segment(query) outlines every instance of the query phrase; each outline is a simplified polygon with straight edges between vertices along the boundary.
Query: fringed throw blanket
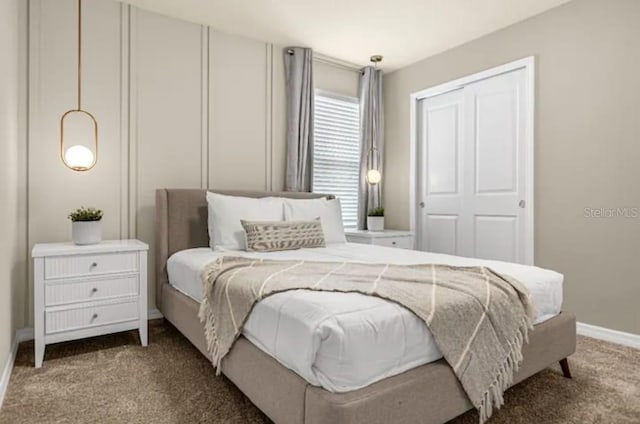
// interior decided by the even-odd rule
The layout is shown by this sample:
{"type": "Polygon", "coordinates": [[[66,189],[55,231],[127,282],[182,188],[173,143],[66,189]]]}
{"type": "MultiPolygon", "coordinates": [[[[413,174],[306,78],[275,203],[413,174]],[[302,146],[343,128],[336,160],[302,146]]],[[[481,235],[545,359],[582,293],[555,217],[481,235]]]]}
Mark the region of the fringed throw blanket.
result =
{"type": "Polygon", "coordinates": [[[405,266],[385,264],[341,263],[264,260],[226,256],[209,264],[203,274],[204,298],[198,315],[204,324],[206,339],[213,363],[219,374],[221,363],[242,331],[243,326],[254,305],[263,298],[276,293],[294,289],[347,292],[356,292],[393,301],[409,309],[426,323],[444,357],[452,368],[474,406],[479,409],[481,424],[491,416],[493,407],[500,407],[503,403],[503,393],[509,386],[522,358],[521,349],[530,328],[534,312],[528,291],[522,284],[506,276],[500,275],[485,267],[457,267],[442,265],[417,265],[405,266]]]}

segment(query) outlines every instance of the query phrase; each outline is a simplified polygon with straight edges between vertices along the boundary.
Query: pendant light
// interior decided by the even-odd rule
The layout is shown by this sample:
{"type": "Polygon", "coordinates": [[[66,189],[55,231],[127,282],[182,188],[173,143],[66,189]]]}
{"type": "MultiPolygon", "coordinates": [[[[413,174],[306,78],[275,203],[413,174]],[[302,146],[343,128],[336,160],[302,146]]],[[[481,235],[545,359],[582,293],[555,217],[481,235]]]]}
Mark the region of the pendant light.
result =
{"type": "Polygon", "coordinates": [[[94,116],[90,113],[82,109],[81,94],[82,83],[81,79],[82,51],[82,0],[78,0],[78,15],[77,24],[78,28],[77,41],[77,108],[69,110],[62,115],[60,123],[60,157],[65,166],[75,171],[86,171],[94,167],[98,158],[98,125],[94,116]],[[79,144],[73,145],[65,150],[65,120],[74,116],[83,119],[89,119],[93,129],[93,143],[94,147],[93,151],[85,145],[79,144]]]}
{"type": "MultiPolygon", "coordinates": [[[[380,183],[382,178],[380,167],[381,160],[380,152],[376,147],[372,146],[369,150],[367,156],[367,168],[366,179],[369,184],[374,186],[380,183]]],[[[374,69],[378,70],[377,69],[377,64],[381,62],[384,56],[378,55],[374,55],[370,57],[370,61],[374,64],[374,69]]]]}
{"type": "Polygon", "coordinates": [[[367,169],[366,178],[368,183],[372,185],[376,185],[380,182],[382,178],[381,173],[379,169],[380,159],[380,153],[378,149],[373,146],[369,151],[367,157],[367,169]]]}

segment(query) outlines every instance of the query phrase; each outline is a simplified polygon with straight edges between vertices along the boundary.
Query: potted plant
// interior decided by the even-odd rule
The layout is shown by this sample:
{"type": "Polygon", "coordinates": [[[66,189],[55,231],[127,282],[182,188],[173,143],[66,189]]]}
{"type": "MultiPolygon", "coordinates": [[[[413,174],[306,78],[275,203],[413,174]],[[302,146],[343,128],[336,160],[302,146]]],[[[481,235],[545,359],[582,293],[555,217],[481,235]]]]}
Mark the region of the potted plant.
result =
{"type": "Polygon", "coordinates": [[[377,207],[369,211],[367,218],[367,229],[371,231],[384,231],[384,207],[377,207]]]}
{"type": "Polygon", "coordinates": [[[103,216],[103,212],[99,209],[82,207],[72,212],[67,216],[72,222],[72,238],[74,243],[78,245],[87,245],[100,243],[102,239],[102,235],[101,220],[103,216]]]}

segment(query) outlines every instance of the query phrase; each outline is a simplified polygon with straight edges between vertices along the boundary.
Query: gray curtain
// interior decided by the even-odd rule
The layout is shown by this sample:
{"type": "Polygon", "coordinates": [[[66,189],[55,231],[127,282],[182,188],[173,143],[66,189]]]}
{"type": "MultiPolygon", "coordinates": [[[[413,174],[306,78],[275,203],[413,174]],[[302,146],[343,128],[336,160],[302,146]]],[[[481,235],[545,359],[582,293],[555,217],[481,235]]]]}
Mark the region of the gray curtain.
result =
{"type": "Polygon", "coordinates": [[[366,177],[369,162],[382,172],[383,168],[384,142],[384,130],[383,126],[384,118],[382,84],[383,76],[382,71],[370,66],[361,69],[359,88],[361,135],[361,150],[358,218],[358,229],[366,229],[367,214],[369,210],[382,205],[382,181],[376,185],[371,185],[367,182],[366,177]],[[371,150],[374,146],[380,153],[371,155],[371,150]]]}
{"type": "Polygon", "coordinates": [[[284,58],[286,85],[287,111],[287,153],[286,176],[286,190],[308,192],[312,190],[313,123],[314,109],[313,60],[312,50],[308,48],[294,47],[284,48],[284,58]]]}

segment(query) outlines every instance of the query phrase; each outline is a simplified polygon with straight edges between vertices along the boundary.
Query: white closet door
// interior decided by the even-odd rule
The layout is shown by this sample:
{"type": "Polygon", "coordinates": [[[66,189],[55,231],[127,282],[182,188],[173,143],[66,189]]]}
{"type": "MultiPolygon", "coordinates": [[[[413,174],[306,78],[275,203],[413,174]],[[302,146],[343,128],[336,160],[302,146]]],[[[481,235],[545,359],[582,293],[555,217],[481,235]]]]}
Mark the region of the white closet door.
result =
{"type": "Polygon", "coordinates": [[[528,236],[532,207],[526,204],[529,152],[526,128],[528,116],[525,85],[525,70],[517,70],[465,85],[463,88],[421,101],[420,153],[421,173],[419,180],[422,206],[419,223],[419,245],[422,249],[435,252],[522,263],[527,263],[528,236]]]}
{"type": "Polygon", "coordinates": [[[462,255],[464,251],[464,233],[470,229],[464,229],[464,200],[463,185],[464,171],[462,162],[464,146],[463,133],[463,121],[464,95],[463,88],[423,100],[420,106],[420,136],[421,140],[419,176],[420,186],[422,213],[419,217],[422,231],[418,231],[418,245],[420,249],[435,252],[462,255]]]}
{"type": "Polygon", "coordinates": [[[468,171],[465,175],[465,195],[471,215],[473,234],[469,234],[468,247],[474,257],[524,263],[526,246],[526,214],[528,210],[525,203],[519,204],[526,199],[525,187],[527,152],[525,142],[524,107],[524,70],[518,70],[465,86],[465,110],[469,112],[465,124],[465,131],[468,147],[465,159],[468,171]]]}

